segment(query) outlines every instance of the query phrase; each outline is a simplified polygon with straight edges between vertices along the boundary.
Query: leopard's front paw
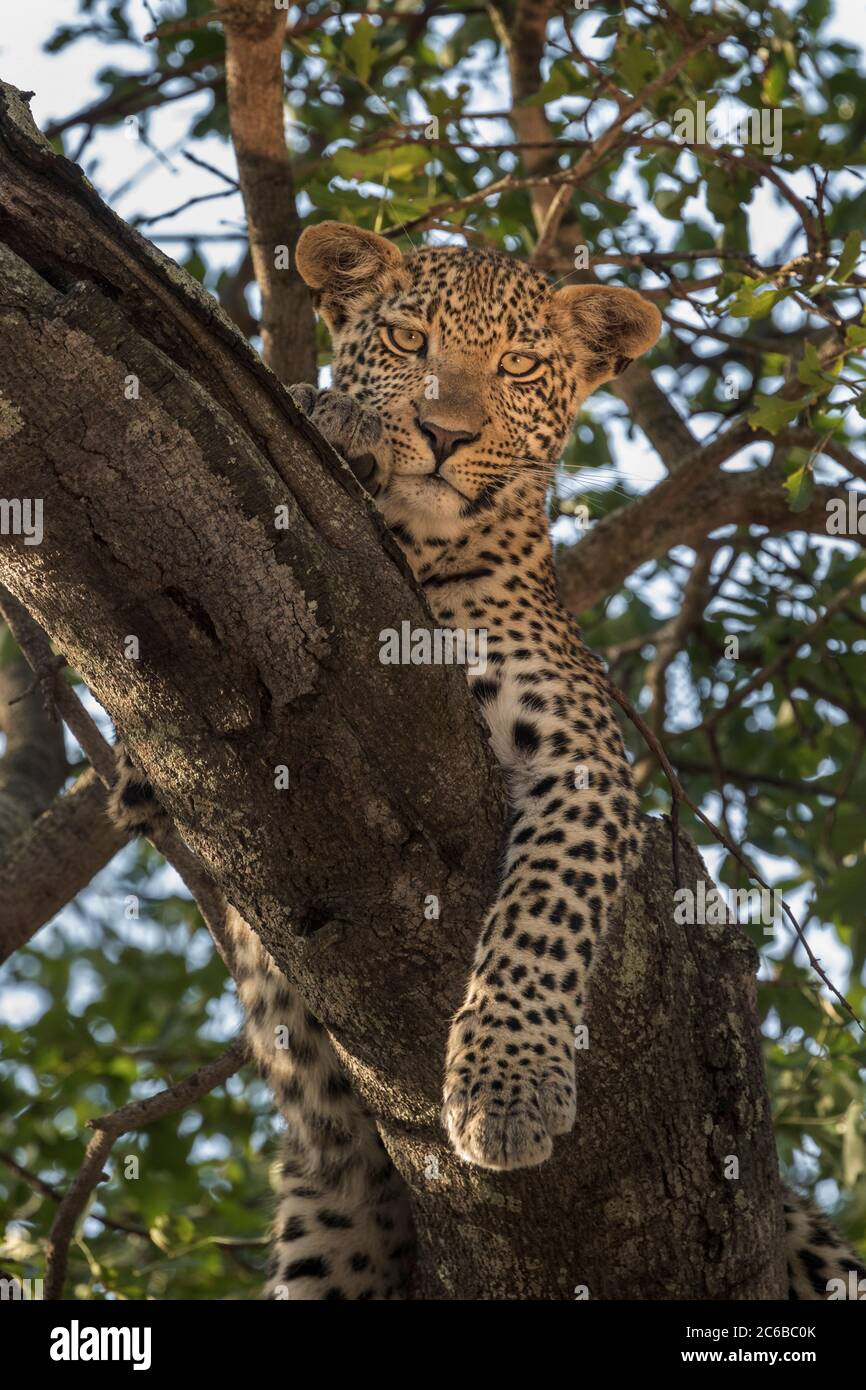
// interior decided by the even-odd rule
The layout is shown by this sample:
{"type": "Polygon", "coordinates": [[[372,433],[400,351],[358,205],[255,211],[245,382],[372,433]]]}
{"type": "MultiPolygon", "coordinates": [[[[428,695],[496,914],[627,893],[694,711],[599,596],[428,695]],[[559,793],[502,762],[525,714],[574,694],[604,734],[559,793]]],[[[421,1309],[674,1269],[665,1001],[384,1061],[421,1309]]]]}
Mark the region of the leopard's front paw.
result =
{"type": "Polygon", "coordinates": [[[386,485],[390,470],[390,450],[385,436],[381,417],[377,411],[339,390],[318,388],[306,383],[289,386],[289,393],[299,410],[308,417],[319,432],[345,460],[365,489],[374,497],[386,485]]]}
{"type": "Polygon", "coordinates": [[[574,1062],[571,1035],[560,1037],[551,1032],[513,1030],[503,1014],[479,1006],[460,1012],[451,1027],[447,1058],[442,1121],[454,1151],[465,1161],[490,1169],[504,1170],[536,1166],[551,1157],[553,1137],[571,1131],[575,1120],[574,1062]]]}

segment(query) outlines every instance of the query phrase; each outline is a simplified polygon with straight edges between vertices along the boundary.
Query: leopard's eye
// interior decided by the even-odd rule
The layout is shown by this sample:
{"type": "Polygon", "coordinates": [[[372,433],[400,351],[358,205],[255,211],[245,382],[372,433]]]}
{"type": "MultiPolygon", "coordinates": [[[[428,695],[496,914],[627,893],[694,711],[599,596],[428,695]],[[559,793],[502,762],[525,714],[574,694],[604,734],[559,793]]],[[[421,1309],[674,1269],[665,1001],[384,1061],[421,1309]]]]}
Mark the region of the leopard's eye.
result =
{"type": "Polygon", "coordinates": [[[507,375],[517,378],[527,378],[534,375],[539,374],[544,365],[542,360],[529,353],[513,352],[507,352],[502,357],[499,364],[500,370],[507,375]]]}
{"type": "Polygon", "coordinates": [[[397,351],[405,353],[420,353],[426,345],[426,335],[419,330],[411,329],[399,326],[385,325],[382,331],[383,337],[387,345],[397,351]]]}

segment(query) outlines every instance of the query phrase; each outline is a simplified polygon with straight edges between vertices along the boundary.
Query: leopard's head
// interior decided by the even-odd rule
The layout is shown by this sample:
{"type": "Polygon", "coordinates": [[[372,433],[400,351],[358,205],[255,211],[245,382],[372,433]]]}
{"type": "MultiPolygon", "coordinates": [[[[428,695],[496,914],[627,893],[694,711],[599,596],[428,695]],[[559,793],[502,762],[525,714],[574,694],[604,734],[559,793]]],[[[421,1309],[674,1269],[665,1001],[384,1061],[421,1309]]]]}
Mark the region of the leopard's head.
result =
{"type": "Polygon", "coordinates": [[[458,520],[511,482],[534,483],[542,494],[566,444],[579,406],[596,387],[614,377],[656,341],[661,323],[657,309],[632,290],[593,284],[554,288],[540,272],[508,255],[460,248],[429,248],[403,255],[391,241],[363,229],[327,221],[307,229],[297,243],[297,265],[332,336],[335,386],[379,410],[394,459],[386,496],[402,510],[458,520]]]}

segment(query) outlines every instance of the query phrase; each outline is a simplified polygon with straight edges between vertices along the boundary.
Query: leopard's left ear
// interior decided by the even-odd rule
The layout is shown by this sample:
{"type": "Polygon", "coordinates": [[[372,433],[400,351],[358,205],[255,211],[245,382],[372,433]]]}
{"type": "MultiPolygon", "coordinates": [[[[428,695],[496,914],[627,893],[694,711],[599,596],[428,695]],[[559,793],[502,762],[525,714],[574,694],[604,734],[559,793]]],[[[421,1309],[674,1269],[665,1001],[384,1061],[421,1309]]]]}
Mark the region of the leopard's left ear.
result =
{"type": "Polygon", "coordinates": [[[314,292],[314,304],[331,328],[339,328],[374,296],[383,293],[389,280],[395,282],[402,272],[403,258],[399,249],[389,240],[365,229],[328,220],[307,228],[298,239],[295,256],[298,273],[314,292]]]}
{"type": "Polygon", "coordinates": [[[586,377],[595,387],[621,373],[632,361],[653,346],[660,333],[662,322],[658,309],[634,290],[615,286],[586,284],[565,287],[552,295],[551,319],[571,348],[578,353],[586,377]]]}

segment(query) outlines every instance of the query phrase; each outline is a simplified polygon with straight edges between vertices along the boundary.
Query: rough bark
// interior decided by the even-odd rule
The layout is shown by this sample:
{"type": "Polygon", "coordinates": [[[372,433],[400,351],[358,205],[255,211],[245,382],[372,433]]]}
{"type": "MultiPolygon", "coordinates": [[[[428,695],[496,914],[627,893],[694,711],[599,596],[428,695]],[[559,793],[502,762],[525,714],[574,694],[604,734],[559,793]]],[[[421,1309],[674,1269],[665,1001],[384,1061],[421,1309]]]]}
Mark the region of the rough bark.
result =
{"type": "Polygon", "coordinates": [[[29,939],[83,889],[125,843],[126,836],[107,818],[105,790],[93,771],[89,769],[11,844],[0,866],[0,964],[29,939]]]}
{"type": "MultiPolygon", "coordinates": [[[[501,1176],[469,1170],[447,1152],[436,1120],[447,1019],[457,1002],[495,874],[504,814],[500,782],[459,671],[379,664],[380,630],[431,621],[397,550],[347,469],[300,421],[284,392],[205,293],[106,210],[77,171],[43,145],[8,87],[0,107],[0,357],[4,412],[0,494],[44,498],[45,538],[38,548],[2,537],[0,579],[26,604],[104,705],[218,886],[253,925],[335,1036],[354,1080],[380,1115],[388,1148],[415,1193],[421,1242],[417,1294],[453,1298],[568,1298],[582,1284],[596,1297],[773,1297],[782,1294],[776,1173],[753,995],[754,955],[736,930],[674,926],[668,829],[652,826],[645,860],[593,989],[590,1050],[579,1054],[581,1107],[578,1131],[541,1170],[501,1176]],[[739,1157],[739,1180],[724,1179],[725,1154],[739,1157]],[[287,767],[289,790],[275,789],[275,768],[287,767]],[[129,635],[139,638],[139,659],[124,656],[129,635]],[[288,530],[273,528],[278,507],[287,508],[288,530]]],[[[681,867],[687,884],[704,871],[684,842],[681,867]]]]}
{"type": "Polygon", "coordinates": [[[67,773],[62,727],[46,710],[40,689],[33,687],[33,675],[23,658],[15,653],[6,665],[0,669],[0,733],[5,734],[5,744],[0,765],[0,854],[5,855],[16,838],[27,831],[33,821],[50,803],[62,785],[67,773]]]}
{"type": "MultiPolygon", "coordinates": [[[[63,729],[46,697],[46,687],[36,680],[21,652],[12,648],[4,662],[0,657],[0,731],[5,737],[0,770],[0,860],[6,856],[13,842],[28,831],[32,822],[48,807],[66,778],[67,770],[63,729]]],[[[16,606],[13,597],[0,588],[0,618],[6,615],[6,605],[16,606]]]]}

